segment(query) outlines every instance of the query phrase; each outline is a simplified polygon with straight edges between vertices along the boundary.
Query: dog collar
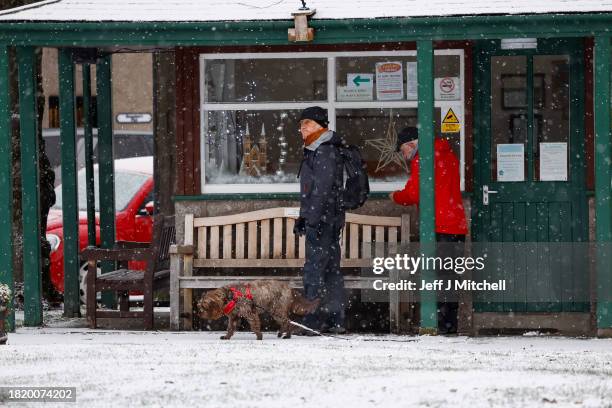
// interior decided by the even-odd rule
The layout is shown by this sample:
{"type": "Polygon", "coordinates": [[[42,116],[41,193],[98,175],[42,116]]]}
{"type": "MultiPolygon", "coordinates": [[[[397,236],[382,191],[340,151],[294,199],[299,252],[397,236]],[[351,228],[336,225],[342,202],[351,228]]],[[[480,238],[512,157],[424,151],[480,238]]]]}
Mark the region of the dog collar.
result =
{"type": "Polygon", "coordinates": [[[250,287],[247,283],[245,291],[245,294],[233,287],[230,287],[230,293],[228,297],[229,302],[227,304],[224,308],[223,311],[224,314],[227,315],[233,311],[236,305],[238,300],[243,297],[249,300],[253,299],[250,289],[250,287]]]}

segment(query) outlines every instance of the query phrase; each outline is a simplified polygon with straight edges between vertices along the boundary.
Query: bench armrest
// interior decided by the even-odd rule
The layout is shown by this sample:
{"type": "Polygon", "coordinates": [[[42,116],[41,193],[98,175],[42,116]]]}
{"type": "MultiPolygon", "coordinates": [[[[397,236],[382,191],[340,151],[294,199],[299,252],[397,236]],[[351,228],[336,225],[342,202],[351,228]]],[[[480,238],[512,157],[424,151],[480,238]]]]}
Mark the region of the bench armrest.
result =
{"type": "Polygon", "coordinates": [[[149,248],[151,244],[147,242],[124,241],[123,241],[117,241],[115,244],[115,248],[122,249],[147,249],[149,248]]]}
{"type": "Polygon", "coordinates": [[[153,259],[153,254],[149,248],[137,248],[133,249],[115,248],[108,249],[92,247],[86,247],[81,253],[81,258],[85,260],[112,261],[147,261],[153,259]]]}
{"type": "Polygon", "coordinates": [[[192,245],[178,245],[175,244],[171,245],[169,250],[169,254],[174,255],[193,255],[194,253],[194,246],[192,245]]]}

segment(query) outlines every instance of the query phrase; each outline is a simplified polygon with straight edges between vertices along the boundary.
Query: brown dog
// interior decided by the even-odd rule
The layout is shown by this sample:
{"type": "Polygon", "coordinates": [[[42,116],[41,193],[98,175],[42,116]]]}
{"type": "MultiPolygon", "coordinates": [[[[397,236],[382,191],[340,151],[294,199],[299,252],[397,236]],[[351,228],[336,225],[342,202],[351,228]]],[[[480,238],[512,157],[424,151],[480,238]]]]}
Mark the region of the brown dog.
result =
{"type": "Polygon", "coordinates": [[[264,312],[268,312],[273,319],[280,325],[278,337],[291,338],[292,326],[289,322],[289,314],[304,315],[312,312],[319,306],[319,300],[308,301],[296,290],[289,287],[288,283],[271,280],[259,280],[248,283],[238,283],[209,291],[203,294],[198,304],[199,317],[203,319],[217,320],[225,314],[229,317],[227,332],[221,339],[228,340],[232,337],[241,318],[247,319],[251,329],[255,333],[258,340],[262,340],[261,328],[259,315],[264,312]]]}

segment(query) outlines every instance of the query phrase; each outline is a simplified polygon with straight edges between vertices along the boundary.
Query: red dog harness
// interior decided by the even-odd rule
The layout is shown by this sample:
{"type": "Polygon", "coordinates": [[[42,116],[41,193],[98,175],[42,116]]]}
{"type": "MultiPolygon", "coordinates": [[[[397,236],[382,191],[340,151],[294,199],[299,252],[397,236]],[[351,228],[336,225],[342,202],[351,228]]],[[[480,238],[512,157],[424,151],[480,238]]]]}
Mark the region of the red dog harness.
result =
{"type": "Polygon", "coordinates": [[[233,287],[229,287],[231,292],[228,304],[223,308],[223,313],[227,315],[233,311],[235,307],[237,302],[240,298],[244,297],[249,300],[253,299],[250,289],[249,285],[246,286],[245,294],[233,287]]]}

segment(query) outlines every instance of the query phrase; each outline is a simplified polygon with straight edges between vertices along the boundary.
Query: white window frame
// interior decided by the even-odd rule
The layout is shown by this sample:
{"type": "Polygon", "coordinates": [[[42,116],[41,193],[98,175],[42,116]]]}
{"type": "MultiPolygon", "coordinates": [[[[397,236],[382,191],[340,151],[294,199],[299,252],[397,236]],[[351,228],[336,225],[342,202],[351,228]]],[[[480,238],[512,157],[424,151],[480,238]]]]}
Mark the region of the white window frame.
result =
{"type": "MultiPolygon", "coordinates": [[[[206,184],[205,180],[206,134],[208,116],[207,111],[246,110],[300,110],[315,105],[320,106],[328,111],[330,129],[336,130],[336,109],[391,108],[418,108],[418,101],[409,101],[405,99],[396,101],[373,101],[351,102],[336,101],[336,57],[402,57],[409,56],[416,57],[416,50],[398,50],[394,51],[366,51],[279,53],[275,52],[267,53],[216,53],[200,54],[200,141],[201,193],[206,194],[276,193],[299,193],[299,182],[294,183],[206,184]],[[206,103],[205,70],[206,60],[221,59],[308,59],[306,58],[327,59],[327,100],[300,102],[276,102],[206,103]]],[[[440,108],[443,116],[449,107],[461,106],[461,113],[458,113],[463,120],[460,133],[460,184],[463,192],[465,184],[465,60],[465,53],[463,48],[434,50],[434,55],[456,55],[460,57],[460,75],[461,99],[457,101],[434,101],[435,108],[440,108]]],[[[398,190],[404,187],[405,182],[370,182],[370,188],[371,192],[386,192],[398,190]]]]}

